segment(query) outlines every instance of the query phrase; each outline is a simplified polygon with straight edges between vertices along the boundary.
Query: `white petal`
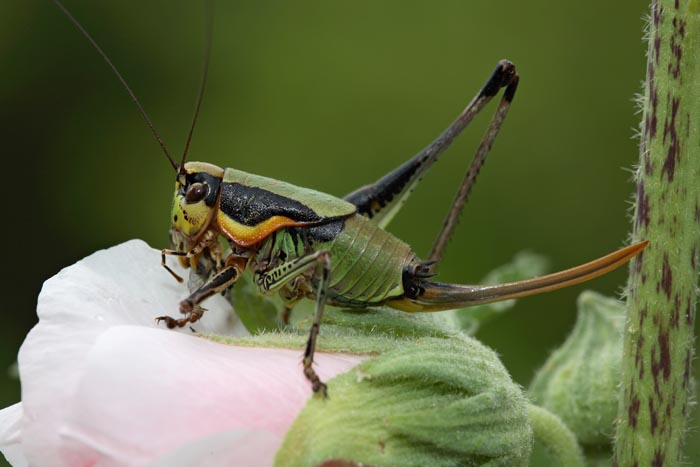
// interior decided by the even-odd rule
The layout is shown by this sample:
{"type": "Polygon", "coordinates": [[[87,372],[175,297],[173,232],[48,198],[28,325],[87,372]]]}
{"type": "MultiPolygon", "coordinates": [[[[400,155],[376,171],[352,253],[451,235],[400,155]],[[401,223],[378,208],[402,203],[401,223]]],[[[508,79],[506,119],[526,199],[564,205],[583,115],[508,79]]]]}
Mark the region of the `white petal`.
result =
{"type": "MultiPolygon", "coordinates": [[[[45,283],[38,302],[39,324],[32,330],[22,346],[18,359],[23,392],[22,407],[0,413],[0,449],[9,457],[19,445],[31,466],[109,466],[133,465],[197,455],[203,449],[218,449],[224,439],[237,440],[222,456],[255,456],[255,446],[266,448],[260,465],[268,465],[286,430],[311,393],[300,367],[301,350],[264,349],[228,346],[193,336],[190,330],[175,332],[155,325],[155,316],[176,314],[179,301],[188,294],[160,265],[160,254],[141,241],[131,241],[93,255],[64,270],[45,283]],[[20,412],[21,434],[16,425],[20,412]]],[[[224,298],[216,295],[205,302],[209,312],[195,325],[198,331],[229,335],[247,334],[224,298]]],[[[361,361],[360,357],[319,354],[315,363],[322,378],[328,379],[361,361]]]]}
{"type": "Polygon", "coordinates": [[[22,403],[18,403],[0,410],[0,450],[3,454],[8,462],[15,467],[25,467],[29,465],[24,455],[21,444],[21,419],[23,414],[22,407],[22,403]]]}
{"type": "MultiPolygon", "coordinates": [[[[83,464],[92,459],[102,459],[101,465],[142,464],[205,436],[225,431],[250,429],[264,431],[276,435],[280,440],[310,395],[310,389],[301,372],[299,351],[228,346],[175,333],[165,333],[137,326],[117,326],[102,334],[85,359],[84,375],[77,390],[80,397],[73,398],[65,419],[57,421],[56,428],[61,439],[61,453],[70,453],[74,445],[82,457],[71,461],[83,464]]],[[[360,361],[355,357],[319,355],[318,368],[323,377],[325,370],[346,369],[360,361]]]]}
{"type": "MultiPolygon", "coordinates": [[[[179,300],[187,295],[186,287],[176,282],[160,265],[160,254],[141,241],[135,240],[98,252],[63,270],[44,284],[38,302],[39,324],[31,330],[20,350],[18,360],[22,384],[25,418],[23,433],[29,453],[36,447],[61,443],[56,433],[33,421],[40,419],[62,420],[66,417],[66,406],[55,401],[70,398],[76,392],[79,376],[84,373],[84,357],[101,333],[118,324],[137,324],[162,332],[173,332],[156,327],[154,318],[161,315],[177,313],[179,300]]],[[[238,335],[246,333],[243,326],[236,321],[230,306],[223,297],[217,296],[207,301],[208,311],[198,328],[202,331],[238,335]]]]}
{"type": "Polygon", "coordinates": [[[267,432],[254,430],[234,430],[234,431],[219,433],[205,437],[181,448],[165,456],[150,464],[149,467],[229,467],[233,466],[260,467],[272,465],[278,447],[282,441],[281,437],[267,432]]]}

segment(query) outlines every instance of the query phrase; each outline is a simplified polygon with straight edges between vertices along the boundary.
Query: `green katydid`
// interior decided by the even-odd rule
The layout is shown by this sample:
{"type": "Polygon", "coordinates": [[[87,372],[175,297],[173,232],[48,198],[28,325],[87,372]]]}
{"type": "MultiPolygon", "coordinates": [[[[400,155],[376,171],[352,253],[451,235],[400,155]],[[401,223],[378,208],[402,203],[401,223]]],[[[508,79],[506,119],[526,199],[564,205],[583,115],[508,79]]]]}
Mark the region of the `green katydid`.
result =
{"type": "Polygon", "coordinates": [[[131,96],[176,172],[176,186],[172,211],[171,248],[162,251],[162,264],[173,276],[182,281],[166,264],[166,255],[178,256],[182,265],[192,269],[204,282],[179,304],[182,318],[159,317],[170,329],[199,321],[205,310],[201,305],[208,297],[231,288],[247,268],[253,272],[256,286],[261,294],[279,293],[283,300],[282,319],[286,321],[294,305],[303,298],[315,299],[315,312],[304,355],[304,373],[314,392],[327,392],[312,366],[316,343],[325,304],[354,308],[386,306],[409,312],[440,311],[527,296],[555,290],[595,278],[624,264],[641,251],[648,242],[637,243],[577,267],[536,278],[498,285],[460,285],[431,281],[464,204],[511,105],[519,80],[513,64],[505,60],[500,61],[482,88],[452,124],[425,149],[375,182],[340,198],[266,177],[201,162],[186,162],[187,151],[202,100],[211,41],[210,28],[202,83],[190,132],[180,164],[174,161],[132,91],[99,46],[58,1],[54,0],[109,64],[131,96]],[[426,261],[418,258],[410,246],[384,229],[403,204],[423,175],[473,119],[502,88],[503,95],[426,261]],[[222,250],[220,236],[228,242],[231,251],[222,250]]]}

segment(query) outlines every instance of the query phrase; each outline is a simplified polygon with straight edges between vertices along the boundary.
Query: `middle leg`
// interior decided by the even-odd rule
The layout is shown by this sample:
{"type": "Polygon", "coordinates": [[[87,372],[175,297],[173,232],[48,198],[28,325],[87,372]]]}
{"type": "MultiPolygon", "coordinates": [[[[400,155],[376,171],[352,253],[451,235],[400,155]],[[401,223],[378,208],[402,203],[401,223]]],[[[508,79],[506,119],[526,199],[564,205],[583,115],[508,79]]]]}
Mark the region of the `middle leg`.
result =
{"type": "Polygon", "coordinates": [[[320,250],[292,261],[286,262],[266,272],[259,274],[257,282],[262,291],[268,293],[279,289],[294,279],[315,268],[314,275],[318,281],[315,288],[316,298],[316,305],[312,324],[304,353],[303,370],[305,377],[311,382],[313,392],[320,392],[327,397],[327,385],[322,382],[313,368],[313,360],[318,335],[326,299],[331,269],[331,260],[328,250],[320,250]]]}

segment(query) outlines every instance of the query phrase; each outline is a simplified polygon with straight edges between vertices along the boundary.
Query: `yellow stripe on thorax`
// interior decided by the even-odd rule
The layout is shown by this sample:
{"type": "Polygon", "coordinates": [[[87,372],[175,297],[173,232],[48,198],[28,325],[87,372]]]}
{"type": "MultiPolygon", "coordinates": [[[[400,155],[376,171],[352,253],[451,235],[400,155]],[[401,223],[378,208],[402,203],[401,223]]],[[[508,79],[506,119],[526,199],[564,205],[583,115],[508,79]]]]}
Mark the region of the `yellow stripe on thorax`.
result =
{"type": "Polygon", "coordinates": [[[306,225],[309,223],[296,221],[284,216],[275,215],[264,221],[253,226],[247,226],[236,221],[220,211],[217,214],[217,223],[222,234],[240,246],[247,247],[255,244],[263,240],[268,236],[281,228],[306,225]]]}

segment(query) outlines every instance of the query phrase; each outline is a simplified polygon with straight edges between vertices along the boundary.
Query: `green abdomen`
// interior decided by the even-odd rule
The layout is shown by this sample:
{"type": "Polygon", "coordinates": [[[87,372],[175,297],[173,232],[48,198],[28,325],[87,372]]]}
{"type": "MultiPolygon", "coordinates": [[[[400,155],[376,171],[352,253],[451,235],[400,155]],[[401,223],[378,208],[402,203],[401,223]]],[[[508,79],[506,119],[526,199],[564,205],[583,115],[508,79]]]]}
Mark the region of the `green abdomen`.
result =
{"type": "Polygon", "coordinates": [[[404,292],[402,278],[404,267],[415,257],[409,246],[391,234],[379,228],[364,217],[355,214],[347,219],[343,229],[333,241],[320,245],[316,248],[327,248],[331,256],[331,274],[328,300],[330,304],[338,306],[359,306],[378,305],[391,298],[402,296],[404,292]]]}

